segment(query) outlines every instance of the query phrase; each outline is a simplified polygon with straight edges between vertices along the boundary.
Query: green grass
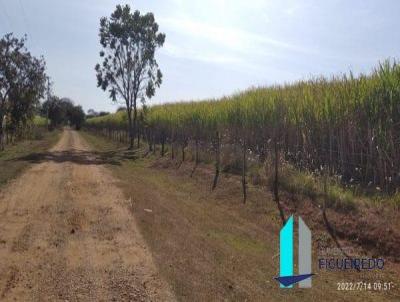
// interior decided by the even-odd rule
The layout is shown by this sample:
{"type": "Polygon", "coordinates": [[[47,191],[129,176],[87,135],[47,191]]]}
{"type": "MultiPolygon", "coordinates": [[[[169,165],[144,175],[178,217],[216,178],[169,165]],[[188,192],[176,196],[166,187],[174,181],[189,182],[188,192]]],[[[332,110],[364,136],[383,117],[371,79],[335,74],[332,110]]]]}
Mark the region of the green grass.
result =
{"type": "Polygon", "coordinates": [[[396,193],[393,197],[390,198],[390,201],[395,209],[400,210],[400,193],[396,193]]]}
{"type": "Polygon", "coordinates": [[[34,125],[39,127],[43,127],[47,126],[47,119],[44,117],[36,115],[33,119],[33,123],[34,125]]]}
{"type": "MultiPolygon", "coordinates": [[[[318,181],[315,176],[311,173],[306,171],[300,171],[287,164],[281,168],[281,174],[279,177],[280,182],[280,186],[285,190],[290,193],[303,195],[313,199],[314,199],[322,194],[318,181]]],[[[269,183],[272,183],[274,178],[271,172],[269,183]]],[[[272,173],[272,167],[271,170],[272,173]]]]}
{"type": "MultiPolygon", "coordinates": [[[[295,169],[289,165],[285,165],[282,175],[280,177],[280,184],[283,189],[290,193],[298,194],[304,196],[309,197],[310,199],[318,201],[321,205],[326,201],[326,206],[329,208],[333,208],[339,211],[345,211],[356,210],[356,198],[351,190],[351,189],[344,187],[335,181],[332,177],[327,179],[327,191],[325,196],[323,179],[320,175],[295,169]]],[[[368,197],[363,196],[365,200],[368,197]]]]}
{"type": "Polygon", "coordinates": [[[210,230],[209,233],[210,237],[218,241],[228,245],[230,247],[240,252],[247,253],[261,253],[266,252],[267,246],[264,242],[255,240],[250,237],[242,235],[229,233],[223,231],[217,230],[210,230]]]}
{"type": "MultiPolygon", "coordinates": [[[[280,166],[279,175],[279,190],[285,192],[295,195],[301,198],[308,198],[317,203],[322,207],[325,200],[327,208],[332,208],[338,211],[353,211],[357,210],[357,205],[358,199],[371,200],[368,196],[361,194],[357,195],[353,193],[353,188],[347,187],[342,185],[333,177],[327,178],[327,191],[325,196],[323,181],[321,175],[298,169],[287,163],[286,163],[280,166]]],[[[266,185],[272,190],[274,179],[274,172],[273,163],[266,163],[266,167],[254,162],[249,168],[249,178],[253,185],[258,186],[266,185]],[[267,169],[267,174],[264,173],[267,169]]]]}
{"type": "Polygon", "coordinates": [[[347,212],[349,211],[353,211],[357,209],[355,197],[351,191],[349,190],[344,189],[341,187],[337,185],[330,185],[328,188],[327,193],[327,197],[328,207],[329,207],[333,208],[339,211],[343,211],[347,212]]]}

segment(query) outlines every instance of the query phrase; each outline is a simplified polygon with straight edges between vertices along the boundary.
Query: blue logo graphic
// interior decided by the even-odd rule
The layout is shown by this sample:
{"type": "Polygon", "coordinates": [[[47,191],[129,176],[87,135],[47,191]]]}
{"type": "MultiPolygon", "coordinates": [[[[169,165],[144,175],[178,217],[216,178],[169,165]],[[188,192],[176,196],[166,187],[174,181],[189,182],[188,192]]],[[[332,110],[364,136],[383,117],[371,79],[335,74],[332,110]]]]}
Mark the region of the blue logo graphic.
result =
{"type": "Polygon", "coordinates": [[[300,216],[299,219],[298,264],[299,268],[298,275],[294,275],[294,265],[293,261],[294,255],[293,238],[294,218],[292,214],[280,232],[280,276],[275,278],[280,284],[280,288],[292,288],[295,283],[299,283],[299,288],[311,288],[311,276],[314,275],[311,271],[311,267],[312,263],[311,258],[311,251],[312,247],[311,242],[311,232],[300,216]]]}

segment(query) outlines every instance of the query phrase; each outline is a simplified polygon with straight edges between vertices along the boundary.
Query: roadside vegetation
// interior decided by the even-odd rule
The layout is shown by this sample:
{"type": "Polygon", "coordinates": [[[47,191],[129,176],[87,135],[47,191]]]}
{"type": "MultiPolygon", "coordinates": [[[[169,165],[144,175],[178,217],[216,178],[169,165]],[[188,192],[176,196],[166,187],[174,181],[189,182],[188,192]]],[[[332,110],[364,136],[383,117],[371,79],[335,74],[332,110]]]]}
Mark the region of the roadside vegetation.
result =
{"type": "MultiPolygon", "coordinates": [[[[156,59],[156,51],[164,45],[166,35],[162,33],[152,13],[143,14],[127,5],[117,5],[111,16],[101,18],[99,27],[100,61],[95,67],[98,88],[107,91],[112,101],[123,105],[115,113],[88,111],[88,115],[69,98],[53,95],[44,59],[33,57],[26,47],[26,37],[19,39],[9,33],[0,39],[0,185],[14,178],[33,162],[50,161],[69,164],[59,166],[59,184],[69,202],[75,203],[87,193],[95,197],[93,205],[96,219],[90,219],[88,207],[76,215],[80,227],[65,232],[66,224],[59,224],[62,235],[83,239],[82,234],[101,237],[114,247],[116,235],[129,224],[132,231],[137,222],[161,272],[181,301],[240,300],[268,300],[297,299],[300,292],[304,300],[323,299],[330,301],[363,301],[374,298],[369,291],[361,291],[354,297],[336,289],[337,282],[345,280],[398,280],[400,239],[398,214],[400,209],[400,64],[395,60],[386,60],[368,74],[344,74],[328,78],[318,77],[289,84],[252,88],[236,94],[216,99],[170,103],[152,106],[145,105],[162,83],[162,74],[156,59]],[[283,294],[272,278],[278,272],[279,230],[293,212],[306,218],[313,235],[313,249],[316,253],[333,246],[339,248],[343,255],[348,256],[342,246],[349,244],[357,255],[382,256],[393,266],[382,272],[365,272],[321,271],[313,291],[293,291],[283,294]],[[126,221],[119,226],[105,223],[106,214],[120,208],[107,207],[110,197],[121,203],[122,195],[117,189],[105,199],[102,208],[97,202],[105,191],[88,191],[70,186],[69,178],[73,176],[75,183],[100,186],[115,181],[105,176],[103,167],[85,171],[89,165],[107,165],[113,172],[128,201],[126,207],[110,220],[118,221],[118,214],[124,213],[126,221]],[[65,131],[64,146],[55,152],[45,152],[56,142],[63,127],[82,129],[84,140],[74,131],[65,131]],[[94,229],[103,224],[108,225],[104,232],[94,229]],[[84,139],[95,149],[87,148],[84,139]],[[130,210],[135,218],[127,217],[130,210]],[[64,169],[71,169],[67,176],[64,169]]],[[[69,219],[65,204],[59,207],[40,208],[43,212],[55,210],[65,220],[69,219]]],[[[388,291],[382,293],[387,300],[397,301],[398,294],[388,291]]],[[[122,258],[120,250],[114,249],[119,258],[112,259],[111,267],[122,258]]],[[[126,279],[114,279],[117,291],[126,279]]],[[[127,235],[120,243],[130,239],[133,233],[124,230],[127,235]]],[[[127,271],[127,280],[139,276],[127,271]]],[[[86,284],[97,286],[95,278],[86,284]]],[[[62,265],[60,272],[71,273],[62,265]]],[[[89,240],[84,243],[89,247],[95,241],[89,240]]]]}
{"type": "Polygon", "coordinates": [[[26,138],[29,134],[33,125],[32,120],[36,114],[36,110],[40,103],[40,99],[44,96],[47,77],[45,73],[45,62],[43,58],[37,58],[31,55],[25,45],[26,41],[26,37],[19,39],[15,37],[10,33],[0,39],[0,152],[4,150],[5,144],[19,139],[26,138]]]}
{"type": "Polygon", "coordinates": [[[68,125],[75,126],[78,130],[84,122],[85,114],[80,106],[75,106],[72,101],[66,98],[61,99],[51,94],[50,79],[45,73],[46,65],[43,57],[37,58],[30,53],[26,46],[27,37],[25,36],[21,39],[14,37],[12,33],[4,35],[0,40],[0,152],[3,151],[6,144],[13,143],[19,140],[31,138],[35,133],[34,128],[47,126],[50,130],[63,125],[68,125]],[[47,96],[47,100],[42,104],[41,101],[47,96]]]}
{"type": "MultiPolygon", "coordinates": [[[[294,290],[282,292],[273,277],[279,270],[279,232],[281,225],[279,214],[270,192],[259,186],[249,186],[247,206],[240,204],[240,176],[228,173],[221,175],[220,184],[210,193],[210,180],[213,176],[211,165],[200,162],[196,171],[191,178],[193,162],[189,161],[181,164],[166,157],[162,158],[157,154],[148,153],[147,144],[143,143],[140,148],[133,151],[127,151],[126,142],[120,142],[84,130],[81,135],[91,145],[97,156],[104,157],[111,163],[107,165],[118,179],[117,184],[123,191],[130,206],[126,209],[131,211],[151,251],[155,261],[165,279],[169,282],[179,301],[220,301],[224,300],[261,301],[299,301],[299,293],[306,302],[321,299],[325,301],[373,301],[376,297],[365,291],[352,295],[336,289],[335,284],[341,280],[367,280],[384,279],[396,281],[398,274],[395,266],[387,263],[387,269],[378,277],[373,271],[363,272],[338,271],[332,272],[319,271],[318,276],[313,281],[313,291],[294,290]]],[[[309,199],[300,198],[293,203],[293,196],[286,192],[281,192],[282,205],[287,211],[294,212],[297,205],[297,213],[306,219],[313,233],[314,256],[318,257],[321,250],[336,245],[323,226],[323,222],[318,208],[310,205],[309,199]]],[[[345,229],[340,224],[337,230],[357,236],[362,233],[369,234],[371,229],[378,226],[386,232],[391,222],[373,220],[375,216],[368,214],[360,226],[357,219],[350,215],[332,215],[332,225],[343,223],[351,224],[345,229]],[[371,225],[365,224],[366,219],[371,225]]],[[[386,291],[381,299],[395,302],[399,294],[395,291],[386,291]]],[[[356,254],[364,255],[365,251],[355,248],[356,254]]],[[[374,241],[379,244],[389,237],[382,233],[383,240],[374,241]]],[[[396,225],[391,227],[390,234],[395,234],[396,225]]],[[[318,270],[316,261],[313,272],[318,270]]],[[[393,244],[397,239],[387,240],[393,244]]],[[[398,250],[392,246],[393,252],[398,250]]],[[[348,247],[347,241],[342,241],[348,247]]]]}
{"type": "MultiPolygon", "coordinates": [[[[218,188],[222,175],[237,175],[240,180],[236,183],[241,192],[236,192],[236,198],[245,204],[254,188],[266,188],[272,195],[282,225],[293,212],[313,214],[320,227],[324,227],[337,247],[341,248],[340,240],[348,240],[370,252],[398,259],[394,251],[400,240],[398,236],[390,236],[387,230],[394,231],[399,207],[399,172],[400,113],[398,103],[400,99],[400,65],[395,61],[386,61],[367,75],[342,75],[330,79],[318,78],[286,85],[251,89],[223,99],[165,104],[142,108],[138,112],[138,123],[135,134],[135,146],[145,157],[154,156],[156,161],[163,161],[162,166],[174,167],[178,169],[187,164],[191,165],[190,177],[194,177],[199,171],[198,167],[205,164],[210,172],[203,176],[209,181],[209,192],[218,188]]],[[[85,129],[120,143],[131,144],[126,112],[119,109],[116,113],[87,119],[85,129]]]]}
{"type": "MultiPolygon", "coordinates": [[[[168,152],[171,158],[183,161],[189,158],[186,154],[190,153],[196,166],[200,161],[215,163],[215,173],[211,187],[215,188],[221,171],[240,173],[242,177],[242,195],[245,202],[248,178],[269,179],[276,200],[279,200],[279,185],[287,189],[314,193],[315,178],[319,178],[319,188],[324,187],[324,178],[328,183],[328,204],[337,204],[341,201],[352,208],[353,195],[366,194],[378,196],[395,196],[400,182],[399,171],[400,112],[398,106],[400,95],[400,65],[394,61],[387,61],[381,64],[368,75],[343,75],[329,79],[319,78],[287,85],[253,89],[222,99],[159,105],[139,110],[139,124],[137,131],[137,146],[142,139],[147,141],[150,153],[157,149],[162,157],[168,152]],[[291,176],[285,175],[285,170],[292,170],[291,176]],[[293,175],[300,177],[297,185],[293,175]]],[[[87,128],[121,141],[126,141],[127,121],[123,111],[115,114],[89,119],[86,124],[87,128]]]]}
{"type": "Polygon", "coordinates": [[[44,152],[56,142],[59,136],[59,130],[49,132],[48,130],[58,129],[65,125],[75,126],[78,130],[84,122],[85,114],[80,106],[75,106],[71,100],[65,98],[61,99],[51,94],[50,79],[45,73],[46,65],[43,57],[38,58],[32,55],[26,46],[27,37],[16,38],[11,32],[0,38],[0,185],[11,179],[30,164],[24,158],[34,152],[44,152]],[[46,96],[48,101],[40,103],[46,96]]]}

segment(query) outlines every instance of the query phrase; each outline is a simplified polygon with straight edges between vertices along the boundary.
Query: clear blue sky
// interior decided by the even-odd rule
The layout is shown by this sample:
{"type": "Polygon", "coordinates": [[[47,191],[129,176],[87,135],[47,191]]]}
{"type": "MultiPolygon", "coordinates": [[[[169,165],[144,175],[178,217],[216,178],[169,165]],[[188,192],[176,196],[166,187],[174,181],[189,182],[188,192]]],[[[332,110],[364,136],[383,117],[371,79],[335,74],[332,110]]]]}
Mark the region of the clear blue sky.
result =
{"type": "Polygon", "coordinates": [[[164,82],[149,104],[207,98],[228,95],[251,86],[268,85],[293,81],[323,74],[327,76],[351,70],[357,73],[370,71],[379,61],[389,57],[400,58],[400,1],[334,0],[330,1],[270,0],[235,1],[231,0],[173,0],[153,1],[147,0],[122,2],[107,0],[34,0],[0,0],[0,33],[13,32],[20,37],[25,32],[28,36],[28,46],[35,55],[43,55],[47,61],[48,73],[54,82],[54,94],[71,98],[77,103],[82,104],[85,110],[90,109],[114,111],[117,107],[108,98],[106,93],[97,88],[94,67],[99,60],[98,30],[100,17],[109,16],[118,3],[127,3],[143,12],[153,12],[161,30],[166,33],[166,44],[157,56],[164,76],[164,82]]]}

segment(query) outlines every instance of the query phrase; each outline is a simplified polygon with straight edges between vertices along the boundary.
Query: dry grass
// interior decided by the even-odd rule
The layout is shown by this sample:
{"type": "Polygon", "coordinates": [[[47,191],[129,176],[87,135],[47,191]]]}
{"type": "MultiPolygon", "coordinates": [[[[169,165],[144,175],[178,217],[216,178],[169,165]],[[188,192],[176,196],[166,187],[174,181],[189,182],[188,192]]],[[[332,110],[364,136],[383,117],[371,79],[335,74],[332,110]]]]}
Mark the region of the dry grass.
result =
{"type": "MultiPolygon", "coordinates": [[[[373,281],[379,278],[399,282],[397,265],[388,264],[388,270],[375,275],[375,272],[337,272],[325,273],[314,268],[318,275],[314,278],[312,290],[280,290],[277,283],[272,279],[279,273],[278,238],[280,226],[279,216],[270,194],[260,187],[250,186],[249,199],[246,205],[241,204],[239,179],[235,175],[224,174],[216,190],[211,194],[210,189],[212,173],[206,165],[200,165],[192,179],[189,176],[193,168],[191,163],[185,163],[178,169],[168,161],[147,157],[145,159],[125,160],[119,165],[110,166],[126,196],[132,200],[132,211],[147,242],[161,272],[170,283],[180,301],[384,301],[399,301],[399,291],[379,293],[337,291],[337,281],[373,281]]],[[[316,261],[318,244],[323,241],[325,246],[334,246],[330,238],[320,227],[320,217],[314,215],[319,212],[305,206],[300,213],[312,230],[314,241],[314,264],[316,261]]],[[[83,135],[98,151],[116,150],[115,143],[87,134],[83,135]]],[[[283,196],[287,204],[294,203],[283,196]]],[[[297,205],[306,205],[301,199],[297,205]]]]}

